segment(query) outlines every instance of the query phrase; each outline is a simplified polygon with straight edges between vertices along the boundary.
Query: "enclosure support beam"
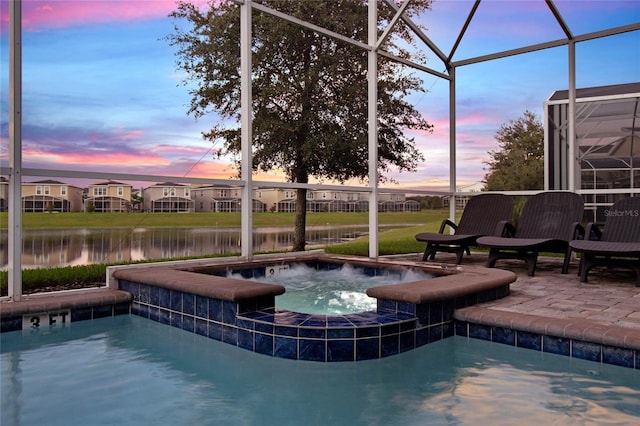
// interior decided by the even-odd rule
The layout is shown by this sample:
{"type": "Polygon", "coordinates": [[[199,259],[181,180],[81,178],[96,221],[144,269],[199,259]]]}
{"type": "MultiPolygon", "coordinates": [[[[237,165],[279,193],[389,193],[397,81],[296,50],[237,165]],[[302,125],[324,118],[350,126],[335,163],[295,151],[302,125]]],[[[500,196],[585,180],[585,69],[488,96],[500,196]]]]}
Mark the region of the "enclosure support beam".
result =
{"type": "Polygon", "coordinates": [[[576,170],[579,174],[580,167],[576,165],[576,146],[577,144],[575,132],[576,126],[576,86],[575,53],[575,48],[576,44],[573,40],[568,43],[568,69],[569,73],[568,108],[568,121],[567,138],[568,148],[567,175],[568,191],[576,191],[576,170]]]}
{"type": "MultiPolygon", "coordinates": [[[[368,52],[368,158],[369,184],[371,191],[369,202],[369,258],[377,259],[379,254],[378,241],[378,171],[377,167],[378,153],[377,112],[377,51],[371,48],[368,52]]],[[[370,46],[375,46],[377,42],[377,2],[369,2],[368,9],[368,42],[370,46]]]]}
{"type": "Polygon", "coordinates": [[[252,101],[251,74],[251,68],[252,12],[251,0],[245,0],[240,7],[241,18],[240,55],[241,79],[241,178],[243,185],[241,196],[241,256],[251,259],[253,252],[252,217],[253,208],[252,195],[252,122],[251,105],[252,101]]]}
{"type": "Polygon", "coordinates": [[[449,74],[451,78],[449,82],[449,113],[450,123],[449,127],[450,139],[450,188],[449,219],[455,222],[456,212],[456,129],[456,67],[451,67],[449,74]]]}
{"type": "Polygon", "coordinates": [[[15,301],[20,301],[22,294],[21,253],[22,247],[21,194],[22,176],[21,178],[22,163],[22,50],[21,17],[21,0],[14,0],[9,3],[10,13],[9,79],[9,148],[10,152],[9,159],[8,230],[8,296],[15,301]]]}

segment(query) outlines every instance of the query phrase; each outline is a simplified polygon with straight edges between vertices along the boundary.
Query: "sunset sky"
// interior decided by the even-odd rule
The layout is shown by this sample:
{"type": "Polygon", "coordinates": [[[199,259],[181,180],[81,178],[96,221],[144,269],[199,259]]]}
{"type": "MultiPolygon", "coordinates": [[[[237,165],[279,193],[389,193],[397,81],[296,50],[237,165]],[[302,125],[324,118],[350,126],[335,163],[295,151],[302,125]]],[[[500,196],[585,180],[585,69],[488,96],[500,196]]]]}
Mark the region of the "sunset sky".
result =
{"type": "MultiPolygon", "coordinates": [[[[226,178],[233,173],[229,161],[213,159],[211,144],[200,137],[219,119],[214,113],[197,120],[186,114],[190,97],[175,66],[175,51],[164,38],[172,32],[175,21],[167,16],[175,7],[175,1],[140,0],[136,1],[41,1],[23,0],[23,167],[215,178],[226,178]]],[[[459,68],[457,92],[458,187],[482,180],[488,151],[496,149],[494,136],[501,124],[518,119],[527,108],[542,118],[542,104],[553,92],[568,88],[567,47],[562,47],[459,68]]],[[[484,0],[453,59],[458,60],[563,38],[563,33],[544,1],[490,1],[484,0]]],[[[410,99],[435,127],[433,134],[413,134],[426,159],[417,172],[393,175],[398,187],[446,190],[448,186],[449,160],[448,82],[428,74],[421,74],[427,94],[415,94],[410,99]]],[[[640,81],[640,31],[577,44],[577,88],[640,81]]],[[[640,0],[624,1],[556,1],[557,5],[574,35],[640,22],[640,0]]],[[[448,55],[473,1],[436,1],[431,10],[418,20],[427,27],[426,34],[448,55]]],[[[8,0],[1,0],[0,138],[2,143],[1,166],[8,166],[8,0]]],[[[443,72],[442,64],[430,53],[428,66],[443,72]]],[[[272,175],[254,177],[258,180],[275,180],[272,175]]]]}

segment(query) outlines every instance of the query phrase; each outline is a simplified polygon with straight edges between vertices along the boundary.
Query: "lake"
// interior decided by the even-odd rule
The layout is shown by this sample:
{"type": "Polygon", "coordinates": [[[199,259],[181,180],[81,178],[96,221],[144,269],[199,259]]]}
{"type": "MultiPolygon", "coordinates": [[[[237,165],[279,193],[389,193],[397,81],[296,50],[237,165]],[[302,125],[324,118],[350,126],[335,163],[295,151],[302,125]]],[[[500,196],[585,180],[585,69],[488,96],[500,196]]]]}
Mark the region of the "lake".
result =
{"type": "MultiPolygon", "coordinates": [[[[216,228],[136,228],[134,229],[107,229],[23,230],[22,257],[23,268],[32,268],[83,265],[97,263],[113,263],[154,259],[170,259],[180,257],[240,253],[240,229],[216,228]]],[[[368,234],[368,226],[345,226],[343,227],[313,227],[306,230],[307,248],[319,247],[351,240],[368,234]]],[[[292,249],[293,228],[273,228],[255,228],[253,235],[253,252],[266,252],[292,249]]],[[[0,259],[2,263],[0,269],[6,269],[8,263],[7,232],[5,228],[0,234],[0,259]]]]}

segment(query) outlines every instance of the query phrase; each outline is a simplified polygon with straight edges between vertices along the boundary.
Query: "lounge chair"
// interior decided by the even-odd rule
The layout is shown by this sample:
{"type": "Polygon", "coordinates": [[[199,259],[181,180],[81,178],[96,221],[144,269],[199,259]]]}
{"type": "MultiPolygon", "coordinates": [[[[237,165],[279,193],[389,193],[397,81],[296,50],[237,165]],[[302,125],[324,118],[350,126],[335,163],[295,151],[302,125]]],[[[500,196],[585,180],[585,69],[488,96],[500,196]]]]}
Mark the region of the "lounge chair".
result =
{"type": "Polygon", "coordinates": [[[443,220],[438,233],[420,233],[415,236],[416,240],[427,243],[425,249],[422,260],[434,260],[437,251],[457,254],[457,264],[461,263],[464,252],[470,254],[469,246],[477,246],[476,241],[479,237],[487,235],[502,235],[505,226],[511,218],[513,210],[513,203],[510,197],[500,194],[482,194],[471,197],[464,210],[458,225],[448,219],[443,220]],[[454,230],[455,234],[444,233],[447,226],[454,230]]]}
{"type": "Polygon", "coordinates": [[[507,226],[510,236],[506,237],[487,236],[479,238],[477,242],[480,247],[489,247],[490,251],[487,262],[487,267],[494,267],[497,260],[502,259],[520,259],[526,261],[528,265],[528,276],[534,276],[538,254],[542,252],[549,252],[564,253],[564,259],[562,273],[566,274],[568,270],[571,252],[569,242],[584,233],[580,223],[583,214],[584,204],[580,195],[570,192],[544,192],[529,198],[524,206],[516,229],[511,224],[507,226]]]}
{"type": "Polygon", "coordinates": [[[614,203],[612,207],[605,211],[606,217],[603,231],[594,223],[588,223],[585,233],[587,237],[583,240],[577,240],[570,243],[571,250],[581,253],[579,272],[581,282],[587,282],[587,277],[591,268],[597,265],[619,267],[627,267],[633,269],[636,273],[636,285],[640,287],[640,196],[623,198],[614,203]],[[597,238],[595,240],[587,238],[597,238]]]}

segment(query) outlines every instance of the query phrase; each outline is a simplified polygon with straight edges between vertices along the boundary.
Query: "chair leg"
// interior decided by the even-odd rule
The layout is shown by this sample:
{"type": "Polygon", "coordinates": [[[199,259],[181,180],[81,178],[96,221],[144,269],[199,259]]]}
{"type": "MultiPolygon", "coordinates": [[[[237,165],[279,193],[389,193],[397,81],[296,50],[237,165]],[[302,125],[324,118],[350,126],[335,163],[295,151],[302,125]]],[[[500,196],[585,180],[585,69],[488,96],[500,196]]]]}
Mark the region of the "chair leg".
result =
{"type": "Polygon", "coordinates": [[[592,268],[593,264],[590,258],[590,255],[586,253],[582,253],[582,255],[580,267],[580,282],[585,282],[585,284],[588,280],[588,274],[590,269],[592,268]]]}
{"type": "Polygon", "coordinates": [[[582,271],[585,266],[585,259],[584,254],[581,254],[579,263],[578,268],[578,276],[580,277],[582,273],[582,271]]]}
{"type": "Polygon", "coordinates": [[[495,267],[495,264],[498,259],[499,255],[499,250],[497,249],[491,248],[485,265],[486,267],[491,268],[495,267]]]}
{"type": "Polygon", "coordinates": [[[433,261],[438,250],[439,246],[438,244],[428,243],[427,242],[423,256],[422,261],[432,260],[433,261]]]}
{"type": "MultiPolygon", "coordinates": [[[[460,247],[460,249],[458,250],[456,250],[456,261],[458,265],[461,264],[463,255],[465,250],[464,247],[460,247]]],[[[468,247],[466,249],[468,252],[468,247]]]]}
{"type": "Polygon", "coordinates": [[[423,254],[422,261],[426,261],[429,255],[430,255],[431,250],[431,244],[429,243],[427,243],[423,254]]]}
{"type": "Polygon", "coordinates": [[[571,254],[571,248],[568,248],[566,252],[565,253],[562,270],[562,274],[567,274],[568,272],[570,262],[571,254]]]}
{"type": "Polygon", "coordinates": [[[528,264],[528,276],[532,277],[534,276],[537,263],[538,252],[536,251],[535,251],[525,257],[528,264]]]}

